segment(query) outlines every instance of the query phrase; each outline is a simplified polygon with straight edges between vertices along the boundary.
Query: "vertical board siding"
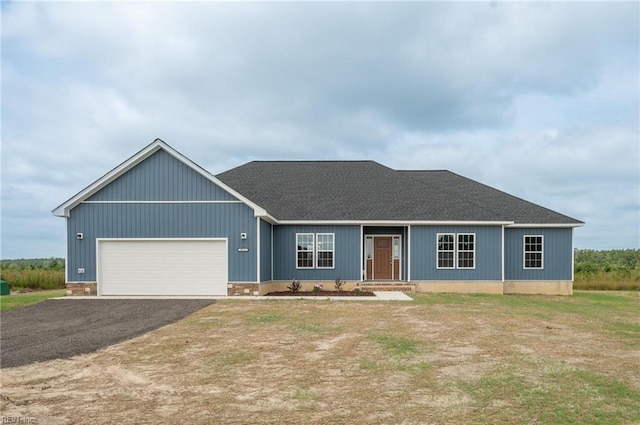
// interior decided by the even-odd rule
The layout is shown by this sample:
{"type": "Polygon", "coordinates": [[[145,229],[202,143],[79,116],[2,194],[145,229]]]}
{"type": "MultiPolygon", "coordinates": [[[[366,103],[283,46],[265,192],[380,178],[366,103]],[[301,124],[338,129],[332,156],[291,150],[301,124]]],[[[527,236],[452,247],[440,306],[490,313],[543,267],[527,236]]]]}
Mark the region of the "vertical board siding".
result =
{"type": "Polygon", "coordinates": [[[272,245],[271,236],[271,225],[263,220],[260,220],[260,281],[271,281],[271,272],[272,256],[271,249],[272,245]]]}
{"type": "Polygon", "coordinates": [[[274,264],[274,280],[306,280],[333,281],[339,277],[345,280],[360,280],[361,273],[360,260],[360,226],[325,226],[283,225],[274,227],[274,250],[273,254],[274,264]],[[334,248],[334,269],[296,269],[296,233],[335,233],[334,248]]]}
{"type": "Polygon", "coordinates": [[[220,204],[81,204],[72,210],[67,222],[68,240],[68,278],[69,282],[80,281],[96,281],[96,238],[194,238],[227,237],[229,244],[229,281],[256,281],[257,225],[252,209],[241,203],[220,204]],[[78,232],[85,234],[82,240],[75,239],[78,232]],[[239,233],[247,233],[247,240],[241,240],[239,233]],[[76,273],[79,267],[86,269],[84,274],[76,273]],[[249,252],[239,252],[239,248],[248,248],[249,252]]]}
{"type": "Polygon", "coordinates": [[[505,228],[505,280],[572,280],[572,228],[505,228]],[[543,235],[543,269],[524,269],[523,258],[523,235],[543,235]]]}
{"type": "Polygon", "coordinates": [[[446,280],[457,281],[472,280],[489,281],[502,279],[502,228],[498,226],[411,226],[411,281],[428,280],[446,280]],[[437,269],[437,233],[475,233],[475,269],[437,269]]]}
{"type": "Polygon", "coordinates": [[[91,201],[202,201],[206,200],[227,201],[233,201],[237,199],[165,151],[159,150],[86,200],[91,201]]]}

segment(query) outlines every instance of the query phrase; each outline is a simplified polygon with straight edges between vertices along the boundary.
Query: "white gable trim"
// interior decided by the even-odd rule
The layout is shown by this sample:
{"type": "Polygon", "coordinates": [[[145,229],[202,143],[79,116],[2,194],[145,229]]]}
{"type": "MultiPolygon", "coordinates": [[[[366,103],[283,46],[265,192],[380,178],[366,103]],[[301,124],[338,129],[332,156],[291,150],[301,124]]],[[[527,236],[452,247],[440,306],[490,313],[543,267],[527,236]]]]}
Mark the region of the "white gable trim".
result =
{"type": "Polygon", "coordinates": [[[254,210],[254,217],[263,217],[268,221],[277,221],[271,216],[264,209],[225,184],[210,173],[170,146],[160,139],[156,140],[110,171],[103,176],[52,211],[53,215],[63,217],[69,217],[70,210],[86,200],[94,194],[114,181],[128,171],[158,151],[162,149],[210,181],[241,201],[254,210]]]}

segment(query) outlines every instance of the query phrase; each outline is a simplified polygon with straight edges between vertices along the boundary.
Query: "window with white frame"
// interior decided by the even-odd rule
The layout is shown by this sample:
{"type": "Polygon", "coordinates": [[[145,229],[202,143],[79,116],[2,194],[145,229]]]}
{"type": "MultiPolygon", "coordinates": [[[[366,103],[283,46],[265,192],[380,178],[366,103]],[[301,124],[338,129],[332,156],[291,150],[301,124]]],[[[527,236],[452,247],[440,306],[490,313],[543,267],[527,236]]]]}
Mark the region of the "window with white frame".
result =
{"type": "Polygon", "coordinates": [[[463,233],[458,234],[454,233],[439,233],[437,236],[437,269],[471,269],[475,268],[475,234],[471,233],[467,234],[463,233]]]}
{"type": "Polygon", "coordinates": [[[315,268],[322,269],[333,269],[335,262],[335,233],[296,233],[296,269],[311,269],[315,268]]]}
{"type": "Polygon", "coordinates": [[[334,234],[330,233],[318,233],[316,236],[316,248],[317,268],[334,268],[334,234]]]}
{"type": "Polygon", "coordinates": [[[524,248],[523,257],[524,269],[543,269],[543,235],[524,235],[524,248]]]}
{"type": "Polygon", "coordinates": [[[442,269],[450,269],[454,268],[455,248],[455,234],[437,234],[437,268],[442,269]]]}
{"type": "Polygon", "coordinates": [[[457,237],[458,242],[457,251],[457,267],[460,268],[471,269],[475,268],[475,234],[458,234],[457,237]]]}
{"type": "Polygon", "coordinates": [[[296,268],[301,269],[309,269],[314,267],[314,233],[297,233],[296,236],[296,258],[297,256],[296,268]]]}

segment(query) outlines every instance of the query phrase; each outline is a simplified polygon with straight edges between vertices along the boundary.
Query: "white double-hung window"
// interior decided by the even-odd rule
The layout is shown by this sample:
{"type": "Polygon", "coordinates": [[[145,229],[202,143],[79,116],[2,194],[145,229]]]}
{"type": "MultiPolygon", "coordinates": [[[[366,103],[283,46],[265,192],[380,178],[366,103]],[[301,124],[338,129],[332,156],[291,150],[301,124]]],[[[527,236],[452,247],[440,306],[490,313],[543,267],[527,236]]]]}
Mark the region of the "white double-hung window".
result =
{"type": "Polygon", "coordinates": [[[437,236],[437,255],[436,264],[438,269],[475,269],[475,233],[439,233],[437,236]]]}
{"type": "Polygon", "coordinates": [[[543,269],[543,235],[524,235],[524,239],[523,244],[524,248],[523,257],[523,263],[524,269],[543,269]]]}
{"type": "Polygon", "coordinates": [[[296,233],[296,269],[311,269],[315,268],[322,269],[333,269],[335,262],[335,233],[296,233]]]}
{"type": "Polygon", "coordinates": [[[316,268],[334,268],[334,234],[330,233],[319,233],[315,236],[317,237],[316,252],[317,263],[316,268]]]}
{"type": "Polygon", "coordinates": [[[451,269],[455,268],[454,264],[455,250],[455,234],[437,234],[437,268],[442,269],[451,269]]]}
{"type": "Polygon", "coordinates": [[[313,268],[314,264],[314,233],[297,233],[296,236],[296,260],[297,258],[296,268],[301,269],[308,269],[313,268]]]}
{"type": "Polygon", "coordinates": [[[471,269],[475,268],[475,234],[457,234],[457,268],[471,269]]]}

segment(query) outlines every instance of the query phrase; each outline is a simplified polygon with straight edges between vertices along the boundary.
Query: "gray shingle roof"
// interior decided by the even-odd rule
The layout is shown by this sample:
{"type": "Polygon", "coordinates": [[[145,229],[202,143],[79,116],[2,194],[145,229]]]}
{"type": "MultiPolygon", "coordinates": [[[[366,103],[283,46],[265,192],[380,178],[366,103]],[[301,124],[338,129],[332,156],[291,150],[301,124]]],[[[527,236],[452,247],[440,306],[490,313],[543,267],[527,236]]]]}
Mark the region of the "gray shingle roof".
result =
{"type": "Polygon", "coordinates": [[[566,216],[447,171],[397,171],[373,161],[253,161],[215,176],[221,181],[262,207],[278,220],[322,221],[326,220],[373,221],[377,220],[426,221],[513,221],[517,223],[564,224],[582,224],[577,220],[566,216]]]}

